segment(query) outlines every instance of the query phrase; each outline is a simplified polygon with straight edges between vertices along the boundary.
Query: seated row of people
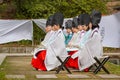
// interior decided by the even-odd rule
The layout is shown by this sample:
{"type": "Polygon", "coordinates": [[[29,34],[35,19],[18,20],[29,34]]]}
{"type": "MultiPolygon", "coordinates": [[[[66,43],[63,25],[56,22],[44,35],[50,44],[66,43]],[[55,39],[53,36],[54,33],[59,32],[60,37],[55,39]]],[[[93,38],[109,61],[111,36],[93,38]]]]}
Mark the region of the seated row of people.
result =
{"type": "MultiPolygon", "coordinates": [[[[97,11],[95,11],[91,13],[96,15],[91,16],[91,17],[87,14],[82,14],[79,16],[78,17],[78,29],[80,25],[82,28],[83,26],[83,30],[80,30],[79,39],[78,38],[79,42],[76,43],[78,48],[80,49],[77,50],[71,51],[67,54],[71,55],[72,58],[70,59],[69,60],[67,64],[68,67],[77,68],[75,69],[83,70],[89,67],[94,63],[95,63],[95,60],[92,58],[96,56],[97,57],[101,57],[102,55],[102,51],[101,38],[98,28],[99,30],[99,25],[98,25],[100,22],[101,17],[101,13],[97,11]]],[[[72,40],[71,38],[71,40],[68,44],[69,46],[69,44],[72,40]]],[[[77,46],[75,45],[76,46],[72,45],[73,46],[72,48],[77,46]]],[[[77,37],[76,40],[77,42],[77,37]]]]}
{"type": "Polygon", "coordinates": [[[81,14],[77,17],[79,18],[73,18],[73,20],[69,20],[65,23],[67,34],[68,32],[67,36],[65,36],[61,28],[62,28],[64,18],[63,14],[59,13],[55,13],[55,14],[49,17],[46,23],[46,29],[47,33],[44,39],[41,43],[37,50],[34,51],[34,56],[31,63],[32,65],[35,69],[45,71],[49,71],[59,66],[60,64],[56,57],[57,56],[61,57],[62,61],[63,60],[69,55],[71,55],[71,58],[67,61],[66,66],[69,67],[81,70],[83,70],[89,67],[95,62],[93,59],[94,56],[100,57],[102,52],[101,37],[99,33],[99,28],[98,24],[100,23],[101,15],[101,13],[97,11],[93,11],[91,16],[88,14],[81,14]],[[42,44],[42,50],[41,47],[40,47],[42,44]],[[98,49],[97,51],[95,50],[98,49]]]}

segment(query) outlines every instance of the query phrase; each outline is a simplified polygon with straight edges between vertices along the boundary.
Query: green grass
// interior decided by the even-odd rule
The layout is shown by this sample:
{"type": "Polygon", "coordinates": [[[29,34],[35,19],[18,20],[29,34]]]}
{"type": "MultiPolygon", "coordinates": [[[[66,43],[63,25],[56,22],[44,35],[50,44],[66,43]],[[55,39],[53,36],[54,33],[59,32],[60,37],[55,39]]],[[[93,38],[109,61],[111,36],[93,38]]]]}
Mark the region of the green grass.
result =
{"type": "Polygon", "coordinates": [[[0,72],[0,80],[6,80],[5,77],[5,73],[4,72],[0,72]]]}
{"type": "Polygon", "coordinates": [[[120,65],[118,65],[108,62],[106,65],[106,66],[108,69],[112,74],[116,74],[120,75],[120,65]]]}

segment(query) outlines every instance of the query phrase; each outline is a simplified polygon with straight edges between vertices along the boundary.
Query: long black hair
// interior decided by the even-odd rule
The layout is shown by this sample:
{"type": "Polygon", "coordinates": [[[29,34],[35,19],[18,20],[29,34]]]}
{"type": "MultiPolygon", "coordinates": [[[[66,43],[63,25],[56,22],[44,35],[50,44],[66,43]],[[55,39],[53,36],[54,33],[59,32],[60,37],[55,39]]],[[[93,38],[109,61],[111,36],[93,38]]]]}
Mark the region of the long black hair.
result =
{"type": "Polygon", "coordinates": [[[96,25],[92,25],[92,29],[93,31],[96,27],[97,28],[99,29],[99,25],[98,24],[96,25]]]}

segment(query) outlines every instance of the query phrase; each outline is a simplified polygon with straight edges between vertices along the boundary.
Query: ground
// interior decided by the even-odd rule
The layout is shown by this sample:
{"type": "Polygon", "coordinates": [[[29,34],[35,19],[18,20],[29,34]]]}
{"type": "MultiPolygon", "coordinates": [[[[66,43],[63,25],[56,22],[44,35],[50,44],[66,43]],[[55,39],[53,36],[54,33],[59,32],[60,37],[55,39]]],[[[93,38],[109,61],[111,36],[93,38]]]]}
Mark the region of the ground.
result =
{"type": "MultiPolygon", "coordinates": [[[[55,71],[48,71],[50,72],[44,71],[37,71],[34,69],[33,68],[31,65],[31,60],[32,56],[25,56],[17,57],[13,56],[10,56],[6,57],[6,58],[3,63],[0,67],[0,80],[43,80],[41,79],[37,79],[36,76],[36,75],[40,74],[44,75],[45,74],[50,74],[48,75],[53,74],[54,74],[59,78],[53,79],[52,80],[80,80],[78,79],[71,79],[66,75],[69,74],[65,71],[61,71],[59,74],[55,74],[55,71]],[[4,78],[5,74],[10,75],[10,74],[13,75],[21,75],[19,74],[25,75],[26,78],[24,79],[8,79],[4,78]]],[[[72,74],[83,74],[88,75],[92,78],[84,79],[80,79],[83,80],[91,80],[95,79],[93,80],[99,80],[97,79],[102,80],[109,80],[107,79],[103,79],[97,75],[102,74],[107,74],[103,71],[102,71],[98,74],[96,75],[91,72],[80,72],[77,70],[70,69],[72,72],[72,74]]],[[[106,66],[111,73],[112,74],[119,75],[120,77],[120,65],[117,66],[117,65],[112,64],[108,62],[105,66],[106,66]]],[[[120,80],[118,79],[108,79],[111,80],[120,80]]],[[[42,79],[44,80],[49,80],[51,79],[42,79]]]]}

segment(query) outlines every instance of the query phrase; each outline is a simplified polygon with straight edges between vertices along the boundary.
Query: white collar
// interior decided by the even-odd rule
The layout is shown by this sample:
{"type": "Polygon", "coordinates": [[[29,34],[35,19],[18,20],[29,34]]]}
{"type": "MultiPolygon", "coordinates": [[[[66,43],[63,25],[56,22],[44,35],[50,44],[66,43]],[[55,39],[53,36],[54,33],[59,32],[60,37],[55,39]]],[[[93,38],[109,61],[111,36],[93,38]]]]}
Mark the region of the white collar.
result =
{"type": "Polygon", "coordinates": [[[94,31],[92,32],[97,31],[98,31],[98,28],[96,28],[92,30],[94,31]]]}

